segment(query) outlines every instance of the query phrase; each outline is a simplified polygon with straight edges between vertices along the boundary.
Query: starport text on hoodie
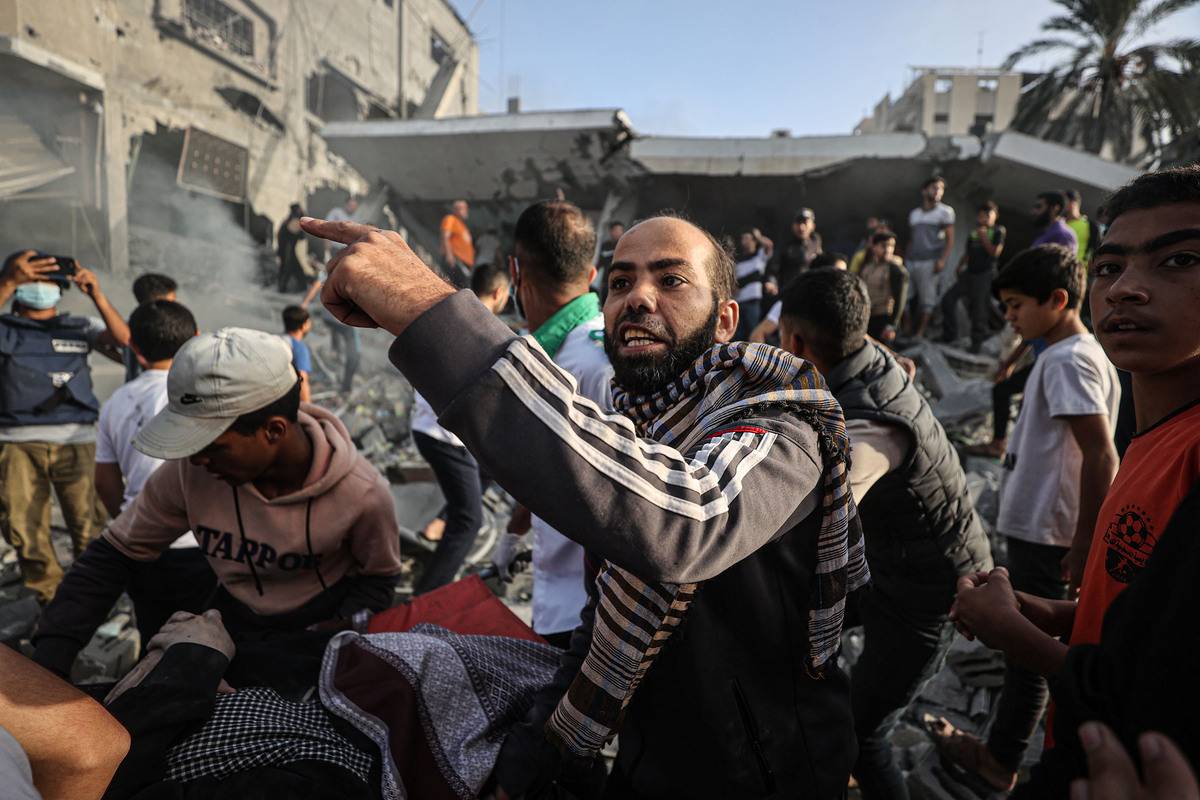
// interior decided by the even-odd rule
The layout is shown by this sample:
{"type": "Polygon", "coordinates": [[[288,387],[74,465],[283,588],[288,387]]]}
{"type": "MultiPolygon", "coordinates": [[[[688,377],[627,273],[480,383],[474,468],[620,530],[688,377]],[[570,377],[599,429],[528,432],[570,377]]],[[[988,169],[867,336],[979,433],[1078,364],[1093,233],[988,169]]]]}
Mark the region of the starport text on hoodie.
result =
{"type": "Polygon", "coordinates": [[[141,493],[102,534],[118,551],[140,561],[152,561],[183,532],[193,531],[219,580],[232,596],[260,615],[276,615],[297,609],[348,575],[391,576],[400,573],[399,533],[391,493],[386,480],[356,449],[346,428],[336,416],[321,407],[303,404],[298,419],[313,445],[312,464],[301,490],[268,500],[250,483],[234,487],[184,458],[166,463],[148,479],[141,493]]]}

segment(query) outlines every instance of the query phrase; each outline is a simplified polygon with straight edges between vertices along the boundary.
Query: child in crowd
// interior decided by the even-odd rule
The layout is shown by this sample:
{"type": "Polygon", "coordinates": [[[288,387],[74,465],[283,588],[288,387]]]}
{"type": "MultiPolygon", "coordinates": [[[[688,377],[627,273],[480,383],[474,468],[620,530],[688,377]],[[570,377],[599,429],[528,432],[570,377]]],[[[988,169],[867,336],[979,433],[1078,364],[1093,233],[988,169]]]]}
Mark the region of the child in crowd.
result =
{"type": "MultiPolygon", "coordinates": [[[[1069,634],[1071,649],[1101,642],[1101,624],[1111,603],[1143,570],[1167,523],[1200,477],[1200,165],[1143,175],[1113,195],[1105,205],[1111,224],[1092,261],[1091,311],[1099,341],[1114,365],[1131,373],[1138,432],[1129,447],[1098,514],[1087,557],[1078,604],[1014,591],[1007,575],[999,571],[961,582],[954,614],[962,628],[1041,675],[1061,672],[1068,649],[1057,637],[1069,634]]],[[[1185,703],[1181,708],[1145,709],[1159,716],[1177,717],[1181,725],[1193,726],[1194,707],[1185,703]]],[[[1054,724],[1054,737],[1074,754],[1081,745],[1071,726],[1054,724]]]]}
{"type": "MultiPolygon", "coordinates": [[[[1049,244],[1021,252],[998,274],[993,286],[1015,331],[1027,340],[1043,338],[1048,346],[1034,365],[1025,388],[1023,405],[1004,457],[1006,471],[996,528],[1007,539],[1008,567],[1016,590],[1043,597],[1067,599],[1067,574],[1077,587],[1098,511],[1118,466],[1112,436],[1120,395],[1118,376],[1095,338],[1084,327],[1078,315],[1085,283],[1083,269],[1072,250],[1049,244]]],[[[976,770],[993,789],[1011,790],[1024,753],[1042,715],[1049,694],[1044,676],[1009,661],[996,719],[986,746],[980,740],[945,730],[944,746],[950,757],[976,770]]]]}
{"type": "Polygon", "coordinates": [[[312,325],[309,313],[305,308],[295,305],[289,305],[283,309],[282,316],[285,334],[292,351],[292,363],[301,379],[301,402],[311,402],[311,392],[310,377],[312,370],[311,352],[303,339],[311,331],[312,325]]]}
{"type": "Polygon", "coordinates": [[[278,336],[239,327],[191,338],[176,354],[167,378],[168,403],[135,437],[134,444],[143,454],[168,461],[147,479],[140,494],[76,561],[53,602],[45,609],[34,641],[36,661],[63,675],[128,584],[137,564],[155,561],[180,535],[193,530],[220,584],[210,602],[235,638],[291,631],[390,607],[399,570],[399,535],[391,493],[383,476],[356,449],[345,426],[330,411],[300,402],[300,387],[289,348],[278,336]]]}
{"type": "MultiPolygon", "coordinates": [[[[199,333],[191,311],[176,302],[161,299],[144,302],[130,315],[130,348],[143,372],[120,387],[101,408],[98,424],[95,475],[96,492],[112,520],[137,497],[147,479],[164,463],[136,450],[133,437],[168,404],[168,372],[178,350],[199,333]]],[[[176,610],[198,613],[215,585],[214,575],[190,530],[176,539],[155,563],[138,565],[127,588],[135,607],[136,620],[143,642],[148,641],[176,610]]]]}
{"type": "Polygon", "coordinates": [[[896,235],[889,231],[874,233],[867,254],[858,271],[858,275],[866,285],[870,299],[869,336],[888,345],[894,344],[901,316],[907,300],[909,277],[901,259],[895,256],[896,235]]]}

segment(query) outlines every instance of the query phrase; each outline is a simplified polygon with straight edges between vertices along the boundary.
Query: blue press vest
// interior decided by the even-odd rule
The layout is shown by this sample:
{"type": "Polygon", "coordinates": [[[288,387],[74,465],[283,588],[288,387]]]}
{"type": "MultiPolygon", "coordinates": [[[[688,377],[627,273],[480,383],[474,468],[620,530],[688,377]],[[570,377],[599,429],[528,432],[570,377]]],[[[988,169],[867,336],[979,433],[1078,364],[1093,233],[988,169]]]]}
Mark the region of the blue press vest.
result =
{"type": "Polygon", "coordinates": [[[64,315],[45,321],[32,320],[10,314],[0,315],[0,426],[13,426],[74,423],[89,424],[97,421],[100,404],[94,394],[87,358],[91,349],[86,332],[89,323],[86,319],[64,315]]]}

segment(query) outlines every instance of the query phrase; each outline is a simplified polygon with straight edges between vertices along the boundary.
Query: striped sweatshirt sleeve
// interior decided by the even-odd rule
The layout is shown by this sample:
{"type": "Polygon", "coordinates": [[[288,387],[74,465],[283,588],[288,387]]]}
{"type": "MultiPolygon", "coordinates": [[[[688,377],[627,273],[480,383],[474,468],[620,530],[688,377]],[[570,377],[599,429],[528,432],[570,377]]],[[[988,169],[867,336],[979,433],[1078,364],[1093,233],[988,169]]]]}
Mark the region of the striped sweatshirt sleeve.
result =
{"type": "Polygon", "coordinates": [[[815,509],[822,465],[813,428],[780,411],[744,420],[695,444],[687,453],[639,436],[626,417],[606,413],[576,391],[574,378],[556,366],[532,340],[515,337],[466,290],[444,300],[413,323],[392,346],[390,358],[439,413],[439,422],[460,437],[487,473],[518,500],[567,537],[648,581],[689,582],[712,578],[795,525],[815,509]]]}

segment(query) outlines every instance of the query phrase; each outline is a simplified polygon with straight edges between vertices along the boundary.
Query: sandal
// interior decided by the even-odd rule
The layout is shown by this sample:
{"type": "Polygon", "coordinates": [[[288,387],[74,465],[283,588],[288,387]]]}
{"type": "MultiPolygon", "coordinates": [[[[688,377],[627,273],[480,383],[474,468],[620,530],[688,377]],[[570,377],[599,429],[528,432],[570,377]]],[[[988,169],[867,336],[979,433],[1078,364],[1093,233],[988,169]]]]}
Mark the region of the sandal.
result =
{"type": "Polygon", "coordinates": [[[925,727],[933,740],[943,764],[949,769],[956,768],[968,777],[977,779],[988,792],[1010,792],[1017,784],[1017,773],[1009,770],[997,761],[979,737],[957,728],[944,717],[934,718],[926,714],[925,727]]]}

